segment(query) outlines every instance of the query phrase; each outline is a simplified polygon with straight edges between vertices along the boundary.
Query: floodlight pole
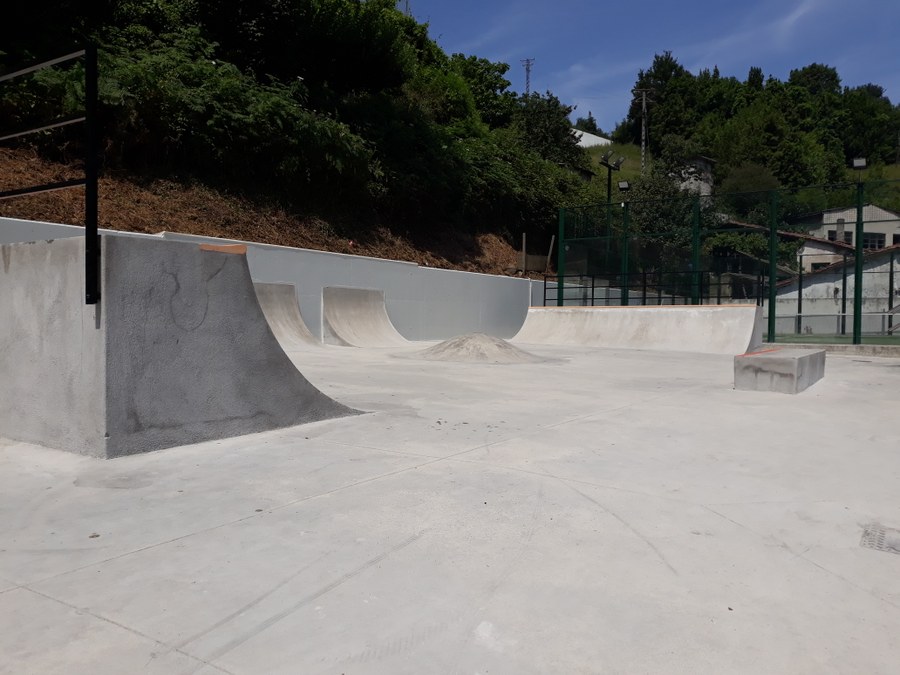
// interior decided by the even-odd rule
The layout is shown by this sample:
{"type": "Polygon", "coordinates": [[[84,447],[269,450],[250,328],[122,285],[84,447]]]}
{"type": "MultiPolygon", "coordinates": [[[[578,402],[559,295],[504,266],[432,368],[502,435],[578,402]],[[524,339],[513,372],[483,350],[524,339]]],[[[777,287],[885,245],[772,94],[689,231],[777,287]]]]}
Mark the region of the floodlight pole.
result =
{"type": "Polygon", "coordinates": [[[857,182],[856,199],[856,206],[855,249],[853,327],[852,343],[856,345],[861,344],[863,289],[864,215],[864,184],[861,179],[857,182]]]}

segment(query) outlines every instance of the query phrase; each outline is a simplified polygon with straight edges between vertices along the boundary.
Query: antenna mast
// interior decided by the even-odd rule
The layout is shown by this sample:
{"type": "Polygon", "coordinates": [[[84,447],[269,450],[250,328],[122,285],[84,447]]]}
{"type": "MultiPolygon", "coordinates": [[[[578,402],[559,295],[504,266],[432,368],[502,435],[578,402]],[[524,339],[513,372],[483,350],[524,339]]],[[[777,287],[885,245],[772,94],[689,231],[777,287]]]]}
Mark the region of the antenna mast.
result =
{"type": "Polygon", "coordinates": [[[654,91],[648,88],[634,89],[633,94],[640,94],[642,99],[642,116],[641,139],[641,177],[645,174],[648,129],[647,118],[647,94],[654,91]]]}
{"type": "Polygon", "coordinates": [[[530,78],[532,67],[535,61],[535,58],[528,58],[521,60],[521,62],[525,69],[525,94],[527,97],[530,93],[530,78]]]}

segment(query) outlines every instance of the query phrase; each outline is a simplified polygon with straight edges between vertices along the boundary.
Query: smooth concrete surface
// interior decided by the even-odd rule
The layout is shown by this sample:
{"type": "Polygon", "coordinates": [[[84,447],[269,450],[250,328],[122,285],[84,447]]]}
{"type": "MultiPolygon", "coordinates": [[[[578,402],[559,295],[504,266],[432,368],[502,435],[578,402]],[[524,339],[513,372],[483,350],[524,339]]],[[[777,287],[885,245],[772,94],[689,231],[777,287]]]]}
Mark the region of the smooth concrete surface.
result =
{"type": "Polygon", "coordinates": [[[869,524],[900,528],[900,431],[896,423],[900,360],[829,357],[829,376],[801,396],[770,396],[732,390],[732,357],[546,346],[531,349],[558,362],[502,366],[396,359],[392,351],[324,347],[291,355],[328,395],[374,413],[105,461],[13,442],[0,445],[0,673],[335,674],[729,673],[893,675],[900,645],[900,556],[859,546],[869,524]]]}
{"type": "Polygon", "coordinates": [[[5,347],[0,356],[0,435],[102,457],[112,457],[320,420],[356,412],[322,394],[296,368],[275,339],[257,302],[244,255],[202,249],[196,245],[143,238],[103,237],[101,304],[86,308],[83,298],[83,238],[3,246],[0,300],[0,346],[5,347]]]}
{"type": "Polygon", "coordinates": [[[301,348],[310,345],[318,345],[319,342],[308,328],[300,312],[295,286],[288,284],[277,284],[255,283],[254,287],[259,304],[272,331],[281,346],[286,350],[301,348]]]}
{"type": "Polygon", "coordinates": [[[804,391],[824,377],[826,356],[825,350],[817,350],[777,347],[735,356],[734,361],[734,381],[735,389],[754,391],[767,391],[796,394],[804,391]]]}
{"type": "Polygon", "coordinates": [[[106,315],[100,306],[84,305],[84,237],[51,242],[0,245],[0,435],[56,447],[66,446],[77,453],[104,454],[105,438],[106,401],[103,395],[106,379],[106,315]]]}
{"type": "Polygon", "coordinates": [[[348,288],[343,287],[325,287],[322,292],[323,322],[323,341],[328,344],[353,347],[379,348],[403,346],[409,343],[395,328],[386,310],[384,291],[376,289],[348,288]]]}
{"type": "Polygon", "coordinates": [[[722,305],[718,306],[641,306],[617,307],[530,307],[523,326],[514,339],[518,343],[595,346],[601,348],[688,352],[737,355],[750,351],[760,344],[762,331],[760,307],[748,305],[722,305]]]}
{"type": "MultiPolygon", "coordinates": [[[[167,232],[151,235],[103,230],[104,234],[197,243],[242,243],[248,246],[248,261],[253,282],[293,284],[297,289],[301,313],[311,332],[321,341],[323,332],[322,313],[322,288],[329,286],[341,286],[380,289],[385,292],[387,309],[398,331],[408,340],[440,340],[464,333],[481,332],[508,339],[521,327],[530,304],[531,282],[525,279],[423,267],[413,263],[318,251],[167,232]]],[[[83,236],[83,229],[75,226],[0,218],[0,243],[83,236]]]]}

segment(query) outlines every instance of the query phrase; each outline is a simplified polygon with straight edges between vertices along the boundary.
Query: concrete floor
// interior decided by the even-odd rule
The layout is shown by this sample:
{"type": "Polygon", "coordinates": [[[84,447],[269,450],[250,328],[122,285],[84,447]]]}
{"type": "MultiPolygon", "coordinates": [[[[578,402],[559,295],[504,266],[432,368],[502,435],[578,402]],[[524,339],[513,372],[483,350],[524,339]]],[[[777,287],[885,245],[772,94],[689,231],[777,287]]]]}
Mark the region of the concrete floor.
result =
{"type": "Polygon", "coordinates": [[[900,360],[828,355],[825,379],[798,396],[733,391],[731,357],[534,347],[530,351],[563,361],[503,366],[416,361],[381,351],[332,347],[292,353],[300,369],[329,395],[374,414],[106,461],[10,442],[0,442],[0,673],[325,673],[329,674],[464,673],[897,673],[900,652],[900,556],[859,546],[864,525],[900,528],[900,360]]]}

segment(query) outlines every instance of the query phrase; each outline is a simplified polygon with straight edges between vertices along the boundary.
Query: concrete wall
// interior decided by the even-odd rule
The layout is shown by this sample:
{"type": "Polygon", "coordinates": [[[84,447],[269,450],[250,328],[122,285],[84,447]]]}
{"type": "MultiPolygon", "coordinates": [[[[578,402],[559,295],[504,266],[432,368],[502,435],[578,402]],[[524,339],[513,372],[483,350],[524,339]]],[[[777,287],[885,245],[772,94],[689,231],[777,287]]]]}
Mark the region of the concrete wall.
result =
{"type": "MultiPolygon", "coordinates": [[[[341,286],[384,290],[388,314],[399,332],[409,340],[443,339],[468,332],[481,332],[500,337],[510,337],[518,331],[524,321],[531,298],[530,280],[422,267],[411,263],[260,244],[249,244],[248,261],[253,281],[267,283],[288,283],[296,285],[302,314],[313,335],[322,338],[322,287],[341,286]]],[[[39,239],[80,236],[84,231],[77,227],[0,218],[0,241],[26,241],[39,239]]],[[[224,243],[228,240],[172,233],[162,233],[165,240],[224,243]]],[[[129,233],[139,237],[152,236],[129,233]]]]}
{"type": "Polygon", "coordinates": [[[51,243],[0,245],[0,436],[55,447],[65,447],[77,453],[104,456],[106,400],[102,395],[106,375],[105,352],[105,313],[101,305],[89,306],[84,305],[84,239],[80,238],[51,243]]]}
{"type": "Polygon", "coordinates": [[[87,307],[84,302],[84,237],[0,246],[0,436],[99,457],[110,457],[267,430],[355,413],[324,395],[301,374],[279,346],[257,302],[245,256],[157,238],[103,236],[101,305],[87,307]]]}

